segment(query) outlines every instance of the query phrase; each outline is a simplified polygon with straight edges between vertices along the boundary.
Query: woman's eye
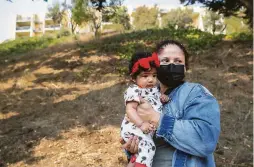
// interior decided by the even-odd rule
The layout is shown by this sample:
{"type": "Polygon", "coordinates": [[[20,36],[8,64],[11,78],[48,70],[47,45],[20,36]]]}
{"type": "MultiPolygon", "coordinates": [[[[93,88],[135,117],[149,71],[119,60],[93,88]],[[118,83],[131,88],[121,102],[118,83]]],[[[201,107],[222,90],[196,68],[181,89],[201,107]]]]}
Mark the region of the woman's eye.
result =
{"type": "Polygon", "coordinates": [[[153,75],[153,77],[157,77],[157,75],[153,75]]]}

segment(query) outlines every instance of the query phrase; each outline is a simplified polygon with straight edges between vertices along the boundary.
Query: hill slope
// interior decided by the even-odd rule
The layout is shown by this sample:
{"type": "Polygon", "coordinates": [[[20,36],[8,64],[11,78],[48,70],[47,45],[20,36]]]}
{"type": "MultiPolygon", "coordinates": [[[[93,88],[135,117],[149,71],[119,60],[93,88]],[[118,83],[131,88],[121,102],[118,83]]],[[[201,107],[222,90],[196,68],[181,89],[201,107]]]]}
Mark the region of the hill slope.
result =
{"type": "MultiPolygon", "coordinates": [[[[25,166],[62,166],[111,167],[124,166],[126,159],[120,147],[119,141],[119,126],[124,114],[123,92],[127,86],[128,78],[122,74],[122,69],[128,62],[113,54],[99,54],[95,51],[91,51],[88,56],[81,53],[79,49],[73,46],[61,46],[52,51],[47,49],[40,52],[9,59],[2,60],[0,66],[0,146],[0,160],[2,164],[10,167],[25,166]]],[[[252,42],[237,42],[223,41],[191,59],[191,69],[187,75],[187,80],[201,83],[209,89],[219,101],[221,108],[221,118],[222,132],[216,152],[216,158],[217,166],[252,166],[252,85],[253,80],[252,71],[253,61],[252,42]]]]}

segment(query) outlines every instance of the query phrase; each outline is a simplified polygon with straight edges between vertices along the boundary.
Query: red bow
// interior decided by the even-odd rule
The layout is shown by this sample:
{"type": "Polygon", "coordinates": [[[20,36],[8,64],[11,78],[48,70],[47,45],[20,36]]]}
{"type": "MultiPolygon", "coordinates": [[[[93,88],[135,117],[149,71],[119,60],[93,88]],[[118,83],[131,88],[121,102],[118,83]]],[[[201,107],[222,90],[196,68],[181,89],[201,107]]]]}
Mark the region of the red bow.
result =
{"type": "Polygon", "coordinates": [[[139,66],[143,67],[143,68],[147,69],[151,68],[150,66],[150,62],[154,62],[156,67],[159,67],[160,65],[160,64],[157,53],[155,52],[154,52],[151,57],[143,58],[139,59],[133,66],[131,74],[133,74],[138,71],[139,66]]]}

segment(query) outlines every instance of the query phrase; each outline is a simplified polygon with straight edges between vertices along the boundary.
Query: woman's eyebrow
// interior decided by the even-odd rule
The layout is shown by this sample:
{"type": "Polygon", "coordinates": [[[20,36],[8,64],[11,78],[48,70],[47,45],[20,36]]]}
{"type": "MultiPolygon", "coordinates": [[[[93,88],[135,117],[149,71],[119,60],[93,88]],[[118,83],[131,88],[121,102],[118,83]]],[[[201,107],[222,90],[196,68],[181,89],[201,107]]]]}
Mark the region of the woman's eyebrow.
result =
{"type": "Polygon", "coordinates": [[[163,57],[160,59],[168,59],[168,57],[163,57]]]}

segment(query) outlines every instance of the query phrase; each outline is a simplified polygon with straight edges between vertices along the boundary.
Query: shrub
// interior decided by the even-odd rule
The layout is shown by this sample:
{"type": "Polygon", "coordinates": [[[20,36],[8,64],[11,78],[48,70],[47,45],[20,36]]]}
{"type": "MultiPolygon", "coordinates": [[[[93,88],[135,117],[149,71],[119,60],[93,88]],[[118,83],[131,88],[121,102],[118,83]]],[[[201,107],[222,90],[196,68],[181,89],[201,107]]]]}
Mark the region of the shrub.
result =
{"type": "Polygon", "coordinates": [[[9,56],[22,53],[36,49],[46,48],[46,47],[59,43],[63,42],[67,40],[66,37],[56,38],[56,36],[53,32],[52,34],[48,34],[41,37],[22,38],[17,39],[15,40],[3,43],[0,44],[0,56],[4,56],[7,55],[9,56]]]}
{"type": "Polygon", "coordinates": [[[81,50],[84,52],[89,52],[89,50],[97,50],[101,52],[114,53],[118,55],[123,59],[129,59],[135,51],[140,50],[152,51],[155,48],[155,44],[163,40],[170,39],[178,40],[187,46],[188,50],[193,54],[198,51],[206,49],[213,46],[223,38],[223,35],[213,35],[209,33],[199,30],[191,28],[186,29],[182,28],[178,28],[177,30],[173,27],[170,27],[162,29],[152,29],[135,31],[128,33],[120,34],[102,39],[99,41],[92,42],[88,45],[86,44],[81,46],[81,50]]]}
{"type": "Polygon", "coordinates": [[[66,36],[70,36],[71,34],[71,32],[67,29],[61,28],[59,32],[57,34],[57,38],[60,38],[66,36]]]}
{"type": "Polygon", "coordinates": [[[103,27],[103,31],[107,31],[105,32],[110,31],[116,31],[120,32],[124,31],[124,26],[121,24],[107,24],[109,25],[104,25],[103,27]]]}
{"type": "Polygon", "coordinates": [[[226,35],[225,39],[230,40],[231,40],[246,41],[253,40],[253,35],[250,31],[249,33],[247,32],[242,32],[240,33],[234,33],[226,35]]]}

